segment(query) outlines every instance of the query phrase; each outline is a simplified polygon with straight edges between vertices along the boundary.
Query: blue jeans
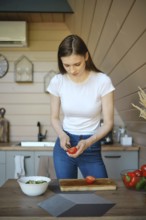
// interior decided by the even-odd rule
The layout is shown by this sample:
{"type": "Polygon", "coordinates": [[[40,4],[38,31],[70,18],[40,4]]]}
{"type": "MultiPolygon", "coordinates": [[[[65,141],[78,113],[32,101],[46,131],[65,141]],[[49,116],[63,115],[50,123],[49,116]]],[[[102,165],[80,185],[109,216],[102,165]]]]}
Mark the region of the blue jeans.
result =
{"type": "MultiPolygon", "coordinates": [[[[76,179],[78,176],[78,167],[81,172],[84,178],[89,175],[93,176],[97,178],[107,178],[107,172],[101,156],[101,146],[100,142],[97,142],[92,145],[88,148],[80,155],[76,158],[72,158],[68,156],[65,150],[60,147],[60,140],[61,139],[57,138],[54,148],[53,155],[55,169],[57,178],[60,179],[76,179]]],[[[90,137],[92,135],[81,135],[83,136],[71,134],[67,132],[66,132],[70,138],[71,146],[76,146],[80,139],[86,139],[90,137]]]]}

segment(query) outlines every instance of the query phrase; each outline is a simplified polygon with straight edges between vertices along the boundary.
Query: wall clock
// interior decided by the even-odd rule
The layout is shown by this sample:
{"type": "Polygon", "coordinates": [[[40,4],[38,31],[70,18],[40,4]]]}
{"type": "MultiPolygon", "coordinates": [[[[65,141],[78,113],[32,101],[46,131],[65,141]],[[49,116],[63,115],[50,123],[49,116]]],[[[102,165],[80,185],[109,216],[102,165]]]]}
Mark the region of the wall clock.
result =
{"type": "Polygon", "coordinates": [[[8,62],[6,58],[1,54],[0,55],[0,78],[2,78],[8,71],[8,62]]]}

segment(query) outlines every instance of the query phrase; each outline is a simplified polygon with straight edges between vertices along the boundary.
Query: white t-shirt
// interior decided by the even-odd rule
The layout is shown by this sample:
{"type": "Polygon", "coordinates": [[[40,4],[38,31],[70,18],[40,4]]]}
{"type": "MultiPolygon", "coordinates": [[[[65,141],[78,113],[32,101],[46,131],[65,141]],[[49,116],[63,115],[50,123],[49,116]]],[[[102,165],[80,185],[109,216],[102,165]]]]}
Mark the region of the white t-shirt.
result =
{"type": "Polygon", "coordinates": [[[80,83],[76,83],[70,79],[67,74],[61,75],[63,74],[58,74],[53,77],[47,89],[47,91],[56,96],[60,97],[62,109],[64,115],[63,124],[63,129],[68,132],[74,134],[79,135],[94,134],[100,125],[101,113],[101,97],[109,93],[115,89],[110,78],[106,74],[102,73],[98,73],[91,71],[89,76],[84,82],[80,83]]]}

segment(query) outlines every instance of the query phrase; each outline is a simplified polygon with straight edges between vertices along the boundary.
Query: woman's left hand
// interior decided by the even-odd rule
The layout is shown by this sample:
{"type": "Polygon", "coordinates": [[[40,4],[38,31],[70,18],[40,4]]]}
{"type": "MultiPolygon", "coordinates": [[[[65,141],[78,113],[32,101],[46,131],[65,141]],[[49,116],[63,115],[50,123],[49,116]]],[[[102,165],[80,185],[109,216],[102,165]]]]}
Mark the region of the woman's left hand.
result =
{"type": "Polygon", "coordinates": [[[76,148],[77,148],[77,152],[73,154],[69,154],[67,151],[68,156],[75,158],[76,158],[86,150],[88,146],[87,145],[87,141],[85,140],[80,140],[77,145],[76,148]]]}

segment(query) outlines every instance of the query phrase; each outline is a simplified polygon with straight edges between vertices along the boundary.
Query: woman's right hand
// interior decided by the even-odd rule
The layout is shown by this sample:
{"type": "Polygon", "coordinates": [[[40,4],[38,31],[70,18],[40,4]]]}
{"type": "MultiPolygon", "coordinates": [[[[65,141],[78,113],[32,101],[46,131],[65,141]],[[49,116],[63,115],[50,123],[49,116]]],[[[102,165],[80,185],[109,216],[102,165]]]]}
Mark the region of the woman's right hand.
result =
{"type": "Polygon", "coordinates": [[[69,136],[65,133],[63,133],[60,137],[59,135],[60,141],[60,145],[66,152],[68,148],[67,149],[67,145],[70,146],[71,144],[70,145],[70,140],[69,136]]]}

